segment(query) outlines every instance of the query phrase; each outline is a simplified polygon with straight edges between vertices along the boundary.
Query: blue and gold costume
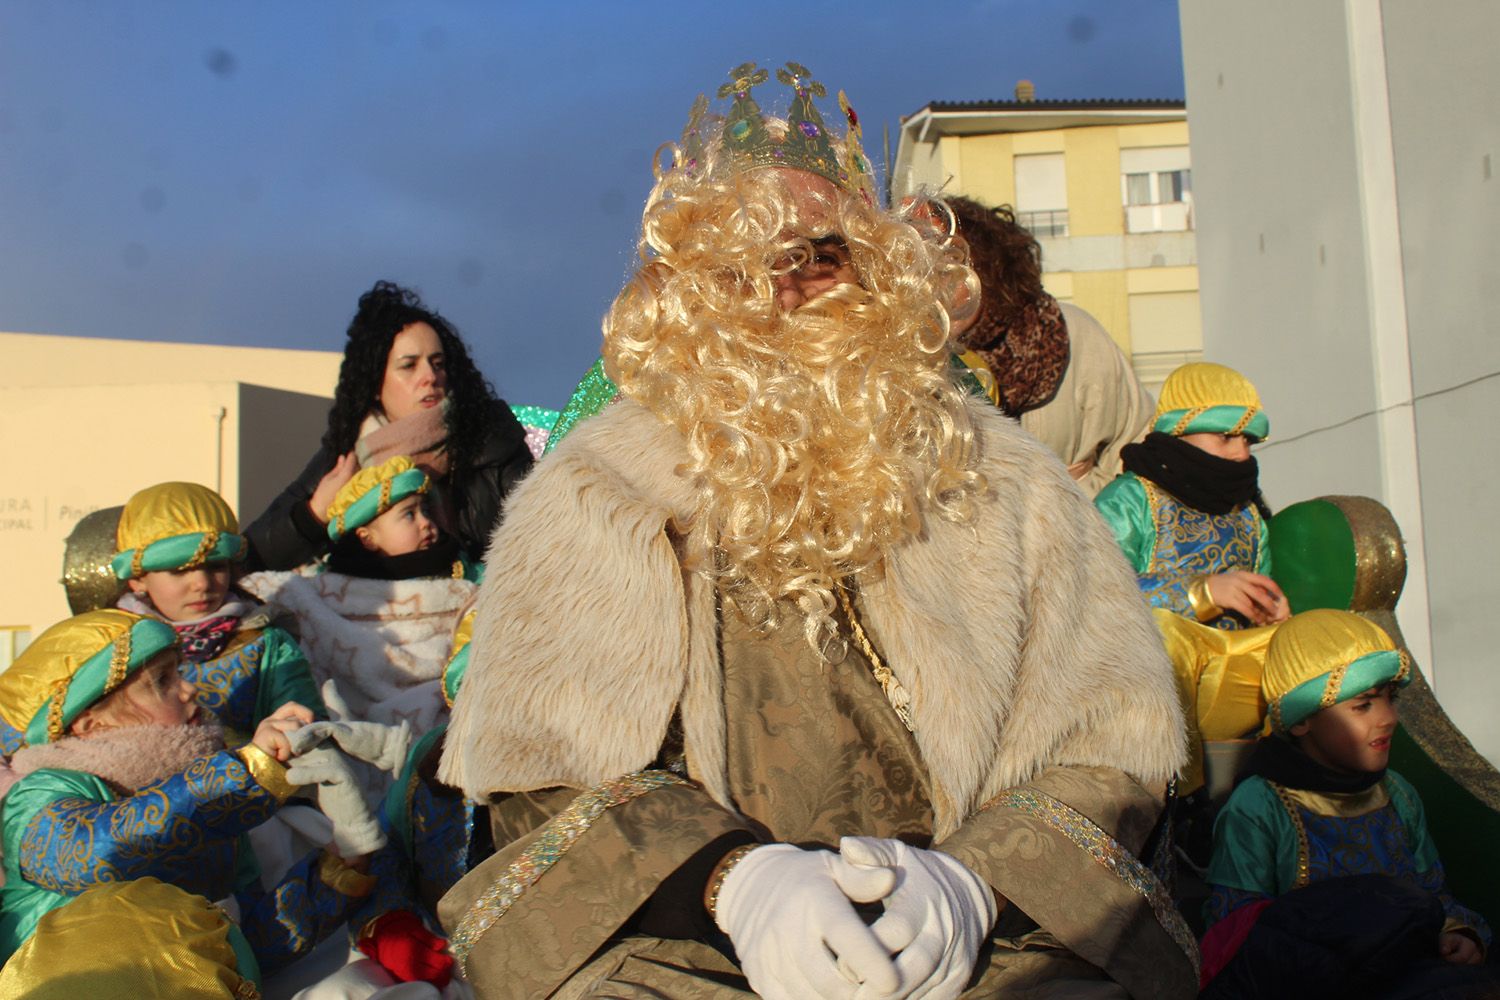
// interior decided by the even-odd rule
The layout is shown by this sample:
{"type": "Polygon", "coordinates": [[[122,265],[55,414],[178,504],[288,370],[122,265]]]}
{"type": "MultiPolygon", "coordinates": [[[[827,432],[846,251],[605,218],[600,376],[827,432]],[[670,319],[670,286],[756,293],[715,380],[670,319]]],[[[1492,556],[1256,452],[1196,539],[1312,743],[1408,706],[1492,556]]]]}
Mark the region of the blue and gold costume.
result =
{"type": "Polygon", "coordinates": [[[304,654],[294,637],[276,625],[264,624],[271,619],[263,607],[241,619],[232,637],[216,656],[197,663],[184,660],[179,669],[183,677],[198,686],[197,702],[215,714],[228,731],[248,737],[259,723],[287,702],[295,702],[312,710],[316,719],[328,717],[304,654]]]}
{"type": "Polygon", "coordinates": [[[1237,618],[1217,612],[1203,583],[1208,576],[1239,568],[1269,576],[1271,570],[1269,538],[1265,521],[1252,503],[1242,504],[1226,515],[1209,514],[1186,505],[1155,484],[1126,471],[1105,487],[1095,501],[1136,573],[1143,594],[1151,605],[1228,630],[1243,627],[1237,618]]]}
{"type": "Polygon", "coordinates": [[[1235,790],[1217,821],[1215,850],[1207,876],[1212,890],[1204,912],[1208,923],[1215,923],[1246,902],[1274,898],[1302,885],[1345,876],[1377,873],[1402,877],[1439,898],[1448,921],[1444,930],[1471,928],[1488,946],[1492,934],[1482,916],[1459,903],[1446,889],[1443,867],[1428,831],[1420,798],[1410,784],[1396,772],[1387,770],[1384,779],[1363,792],[1319,793],[1285,787],[1257,775],[1247,779],[1235,790]]]}
{"type": "MultiPolygon", "coordinates": [[[[1270,549],[1266,523],[1251,496],[1232,506],[1233,499],[1223,504],[1220,512],[1201,509],[1173,494],[1162,482],[1171,482],[1183,493],[1205,474],[1193,465],[1183,466],[1180,456],[1148,478],[1127,470],[1101,490],[1095,501],[1137,575],[1140,588],[1151,605],[1228,631],[1244,627],[1244,621],[1214,605],[1207,584],[1209,576],[1234,570],[1270,575],[1270,549]]],[[[1252,442],[1266,439],[1270,427],[1254,386],[1239,373],[1220,365],[1196,363],[1180,367],[1165,380],[1148,442],[1201,434],[1241,436],[1252,442]]],[[[1131,454],[1151,452],[1143,445],[1132,445],[1125,452],[1127,469],[1132,466],[1131,454]]],[[[1201,454],[1182,441],[1181,446],[1193,454],[1201,454]]],[[[1257,496],[1251,471],[1250,490],[1257,496]]]]}
{"type": "MultiPolygon", "coordinates": [[[[126,726],[86,738],[70,735],[85,712],[120,689],[138,671],[165,656],[177,658],[178,636],[167,623],[109,608],[80,615],[47,629],[0,678],[0,709],[10,716],[30,718],[23,735],[31,748],[16,755],[14,765],[20,776],[0,805],[0,841],[3,845],[5,882],[0,891],[0,956],[8,957],[28,939],[42,917],[96,886],[152,876],[213,901],[233,896],[241,910],[240,925],[262,967],[269,972],[301,954],[345,921],[356,900],[370,893],[373,881],[330,854],[316,853],[301,860],[271,890],[264,890],[244,833],[269,818],[294,791],[282,765],[255,745],[200,755],[196,747],[211,738],[193,735],[193,760],[184,769],[122,792],[123,779],[95,773],[122,767],[118,754],[150,755],[156,738],[126,726]]],[[[179,728],[194,734],[204,732],[190,726],[160,728],[165,743],[179,728]]]]}
{"type": "Polygon", "coordinates": [[[1355,875],[1388,875],[1436,895],[1447,918],[1443,931],[1467,929],[1487,945],[1492,938],[1484,918],[1458,903],[1446,889],[1442,865],[1427,829],[1421,799],[1407,780],[1392,770],[1352,773],[1320,766],[1292,741],[1292,729],[1321,711],[1387,685],[1403,686],[1411,681],[1411,661],[1381,628],[1353,613],[1323,609],[1298,614],[1279,627],[1269,644],[1262,681],[1270,731],[1249,764],[1252,773],[1232,794],[1215,823],[1213,856],[1206,876],[1212,891],[1204,913],[1212,925],[1247,903],[1272,899],[1313,883],[1355,875]]]}
{"type": "Polygon", "coordinates": [[[253,745],[220,752],[127,796],[119,796],[100,777],[74,770],[44,769],[25,776],[8,792],[0,824],[5,852],[5,885],[0,891],[0,950],[7,957],[28,938],[42,916],[93,886],[150,876],[212,900],[234,896],[240,907],[240,926],[264,972],[273,972],[305,952],[344,923],[357,900],[369,892],[370,880],[326,853],[312,853],[295,864],[274,888],[263,891],[249,845],[240,836],[269,818],[295,789],[286,783],[282,766],[253,745]]]}
{"type": "MultiPolygon", "coordinates": [[[[271,613],[232,592],[224,605],[201,623],[169,622],[183,640],[184,654],[179,673],[198,687],[198,704],[214,713],[231,734],[247,738],[261,721],[290,700],[310,708],[318,718],[327,717],[305,656],[293,636],[271,623],[271,613]]],[[[247,547],[232,510],[217,493],[199,484],[173,482],[156,485],[135,493],[123,508],[117,532],[118,551],[110,564],[118,578],[129,581],[152,571],[176,571],[244,559],[247,547]]],[[[161,617],[142,594],[127,594],[119,603],[124,610],[161,617]]]]}

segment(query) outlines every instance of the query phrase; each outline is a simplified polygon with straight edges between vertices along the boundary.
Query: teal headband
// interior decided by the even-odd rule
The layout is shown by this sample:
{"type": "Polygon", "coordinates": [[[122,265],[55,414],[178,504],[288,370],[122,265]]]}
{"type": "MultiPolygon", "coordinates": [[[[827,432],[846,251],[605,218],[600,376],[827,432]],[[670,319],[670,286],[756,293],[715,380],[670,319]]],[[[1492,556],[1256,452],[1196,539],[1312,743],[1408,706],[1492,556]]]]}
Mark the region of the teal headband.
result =
{"type": "Polygon", "coordinates": [[[60,739],[83,711],[120,687],[128,677],[160,653],[175,646],[178,640],[175,630],[165,622],[152,618],[143,618],[132,625],[130,630],[89,657],[67,681],[60,710],[54,707],[57,694],[46,700],[32,717],[25,734],[27,743],[35,745],[60,739]]]}
{"type": "Polygon", "coordinates": [[[451,709],[469,664],[470,644],[466,644],[456,652],[445,667],[442,678],[443,691],[447,704],[451,709]]]}
{"type": "Polygon", "coordinates": [[[247,543],[242,535],[226,532],[210,531],[189,533],[161,539],[140,549],[133,548],[118,552],[112,559],[110,565],[117,578],[127,580],[147,572],[195,567],[211,563],[243,560],[247,550],[247,543]]]}
{"type": "Polygon", "coordinates": [[[1271,719],[1275,728],[1283,732],[1323,709],[1355,697],[1363,692],[1392,681],[1403,687],[1411,680],[1410,662],[1404,654],[1396,650],[1379,650],[1362,656],[1347,665],[1312,678],[1296,686],[1271,705],[1271,719]]]}
{"type": "Polygon", "coordinates": [[[1177,436],[1196,433],[1240,433],[1257,440],[1265,440],[1269,434],[1269,420],[1264,411],[1257,407],[1249,420],[1245,420],[1248,408],[1240,405],[1217,405],[1200,410],[1176,409],[1162,413],[1157,416],[1153,426],[1154,431],[1177,436]],[[1184,419],[1192,416],[1180,429],[1184,419]]]}
{"type": "Polygon", "coordinates": [[[345,534],[369,523],[389,510],[391,506],[412,495],[426,492],[428,485],[428,476],[419,468],[410,468],[388,479],[382,480],[379,487],[369,490],[353,502],[342,512],[330,519],[328,533],[331,540],[336,542],[345,534]]]}

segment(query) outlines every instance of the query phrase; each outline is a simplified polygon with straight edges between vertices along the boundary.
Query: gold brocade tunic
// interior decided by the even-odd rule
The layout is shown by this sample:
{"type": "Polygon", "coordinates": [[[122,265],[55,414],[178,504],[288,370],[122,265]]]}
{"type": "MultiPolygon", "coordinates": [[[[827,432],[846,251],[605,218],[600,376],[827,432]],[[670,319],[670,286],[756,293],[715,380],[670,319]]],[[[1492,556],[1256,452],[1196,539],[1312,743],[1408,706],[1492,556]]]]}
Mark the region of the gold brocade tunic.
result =
{"type": "MultiPolygon", "coordinates": [[[[714,803],[702,790],[658,772],[643,772],[586,792],[564,789],[505,797],[490,808],[497,852],[444,898],[440,910],[480,997],[633,997],[718,998],[752,996],[739,970],[721,953],[703,942],[615,935],[663,879],[701,847],[726,832],[749,829],[761,840],[835,849],[842,835],[891,837],[926,848],[933,838],[930,780],[912,733],[905,728],[872,674],[871,665],[852,642],[839,663],[822,663],[794,626],[759,637],[728,610],[721,623],[729,781],[738,816],[714,803]],[[503,920],[508,933],[477,937],[503,920]]],[[[1056,821],[1000,808],[980,812],[942,846],[991,882],[990,866],[999,864],[1025,869],[1020,878],[1037,886],[1036,900],[1006,908],[964,996],[1024,996],[1069,982],[1073,997],[1123,998],[1129,993],[1029,918],[1045,895],[1066,896],[1048,922],[1074,937],[1097,933],[1100,942],[1130,942],[1141,950],[1134,963],[1149,964],[1152,947],[1131,923],[1152,918],[1150,908],[1110,871],[1107,852],[1119,844],[1086,844],[1058,834],[1056,821]]],[[[1119,772],[1101,768],[1051,769],[1023,788],[1067,797],[1137,851],[1159,814],[1159,798],[1119,772]]],[[[1183,995],[1169,977],[1160,980],[1161,996],[1183,995]]]]}

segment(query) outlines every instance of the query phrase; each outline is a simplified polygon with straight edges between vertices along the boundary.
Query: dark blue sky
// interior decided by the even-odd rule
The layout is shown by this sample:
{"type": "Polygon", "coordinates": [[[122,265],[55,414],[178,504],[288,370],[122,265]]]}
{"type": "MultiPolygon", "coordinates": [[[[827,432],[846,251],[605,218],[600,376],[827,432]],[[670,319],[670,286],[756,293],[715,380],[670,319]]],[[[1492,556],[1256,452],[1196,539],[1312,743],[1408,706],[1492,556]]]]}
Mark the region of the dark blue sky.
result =
{"type": "Polygon", "coordinates": [[[654,149],[678,135],[695,94],[715,89],[737,62],[803,62],[834,92],[843,87],[861,116],[871,160],[880,161],[881,130],[931,101],[1009,98],[1017,78],[1030,78],[1043,98],[1182,98],[1183,86],[1176,0],[1069,0],[735,4],[444,2],[83,3],[70,0],[0,0],[0,330],[339,350],[356,298],[379,277],[415,286],[462,330],[491,381],[512,401],[558,406],[597,353],[600,317],[628,272],[654,149]]]}

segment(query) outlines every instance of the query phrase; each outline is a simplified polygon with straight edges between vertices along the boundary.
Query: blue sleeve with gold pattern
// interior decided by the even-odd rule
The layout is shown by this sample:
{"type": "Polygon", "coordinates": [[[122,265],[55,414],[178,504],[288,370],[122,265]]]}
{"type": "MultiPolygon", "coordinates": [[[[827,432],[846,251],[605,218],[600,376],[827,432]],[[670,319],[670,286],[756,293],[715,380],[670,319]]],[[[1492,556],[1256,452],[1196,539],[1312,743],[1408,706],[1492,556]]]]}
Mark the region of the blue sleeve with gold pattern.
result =
{"type": "Polygon", "coordinates": [[[232,889],[238,836],[272,816],[281,800],[260,783],[240,755],[223,750],[197,761],[184,771],[147,785],[130,796],[118,797],[100,778],[74,771],[38,771],[16,783],[4,802],[4,850],[17,860],[20,874],[28,881],[51,891],[74,894],[94,884],[150,876],[211,896],[215,888],[232,889]]]}
{"type": "Polygon", "coordinates": [[[373,890],[374,880],[371,876],[354,871],[332,854],[320,851],[311,853],[293,865],[274,888],[265,891],[257,883],[235,895],[241,909],[240,925],[264,973],[269,975],[305,954],[344,924],[357,904],[373,890]]]}
{"type": "Polygon", "coordinates": [[[247,735],[254,732],[259,723],[287,701],[295,701],[311,709],[317,718],[326,718],[326,712],[311,676],[306,658],[295,640],[280,628],[270,626],[239,634],[248,637],[232,642],[218,657],[199,663],[183,662],[181,673],[198,688],[196,699],[200,705],[213,712],[228,730],[247,735]]]}

